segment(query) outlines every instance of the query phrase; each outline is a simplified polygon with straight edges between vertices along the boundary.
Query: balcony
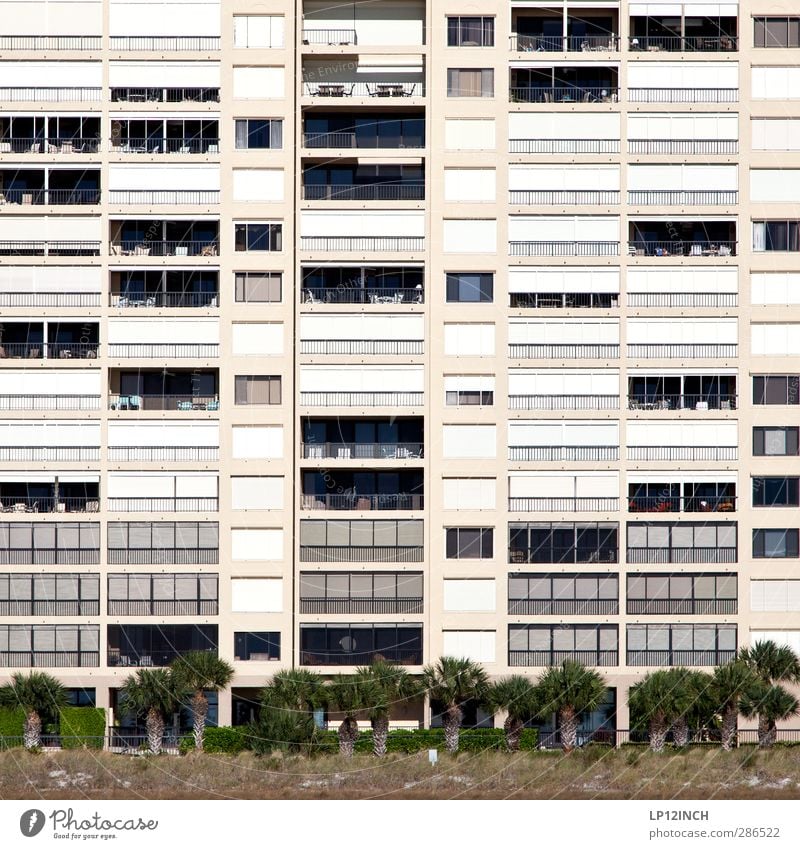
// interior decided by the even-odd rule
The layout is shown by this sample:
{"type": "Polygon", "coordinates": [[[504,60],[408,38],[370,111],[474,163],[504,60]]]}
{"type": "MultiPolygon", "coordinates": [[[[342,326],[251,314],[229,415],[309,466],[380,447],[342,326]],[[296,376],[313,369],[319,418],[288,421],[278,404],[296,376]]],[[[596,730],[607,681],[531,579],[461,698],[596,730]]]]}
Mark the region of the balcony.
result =
{"type": "Polygon", "coordinates": [[[110,306],[121,309],[140,308],[168,308],[172,309],[193,308],[211,308],[219,306],[218,271],[202,271],[168,270],[152,270],[111,272],[109,301],[110,306]]]}
{"type": "Polygon", "coordinates": [[[137,369],[132,371],[111,369],[109,375],[108,408],[112,410],[129,411],[219,411],[218,375],[216,370],[192,370],[175,368],[167,372],[160,369],[137,369]]]}
{"type": "Polygon", "coordinates": [[[123,411],[200,411],[219,412],[219,395],[206,395],[185,393],[183,394],[109,394],[109,404],[108,409],[123,411]]]}
{"type": "Polygon", "coordinates": [[[671,88],[661,87],[657,88],[641,87],[628,88],[628,100],[632,103],[736,103],[739,98],[739,88],[671,88]]]}
{"type": "Polygon", "coordinates": [[[675,16],[665,17],[654,15],[649,17],[630,16],[630,37],[628,43],[630,51],[663,52],[736,52],[738,48],[738,24],[736,16],[707,16],[691,15],[689,8],[685,17],[675,16]]]}
{"type": "Polygon", "coordinates": [[[554,446],[509,446],[508,457],[509,461],[536,462],[595,462],[614,461],[619,459],[619,446],[570,446],[566,445],[554,446]]]}
{"type": "Polygon", "coordinates": [[[302,519],[300,523],[300,562],[317,563],[422,563],[424,551],[422,520],[416,519],[393,520],[389,519],[338,519],[334,520],[302,519]]]}
{"type": "Polygon", "coordinates": [[[302,189],[302,200],[314,201],[415,201],[424,200],[425,192],[424,184],[408,183],[357,183],[350,184],[303,184],[302,189]]]}
{"type": "Polygon", "coordinates": [[[573,10],[549,9],[511,9],[511,32],[509,49],[514,52],[618,52],[620,45],[619,40],[620,24],[618,12],[609,8],[582,7],[579,15],[573,10]]]}
{"type": "Polygon", "coordinates": [[[346,339],[338,340],[325,339],[321,340],[304,339],[299,342],[300,354],[315,355],[379,356],[392,355],[405,355],[409,356],[420,355],[424,354],[424,342],[420,340],[350,340],[346,339]]]}
{"type": "Polygon", "coordinates": [[[11,617],[37,616],[44,617],[71,616],[79,617],[98,616],[100,612],[99,600],[78,599],[74,600],[16,599],[18,600],[0,600],[0,616],[11,617]]]}
{"type": "Polygon", "coordinates": [[[732,139],[628,139],[628,153],[635,154],[679,156],[688,155],[734,155],[738,153],[738,140],[732,139]]]}
{"type": "Polygon", "coordinates": [[[112,102],[139,103],[155,103],[159,102],[170,103],[190,102],[207,103],[220,102],[219,88],[160,88],[144,87],[140,88],[124,87],[110,89],[110,98],[112,102]]]}
{"type": "Polygon", "coordinates": [[[303,459],[361,459],[376,460],[423,459],[423,443],[375,443],[353,442],[332,442],[330,443],[303,443],[302,448],[303,459]]]}
{"type": "Polygon", "coordinates": [[[215,358],[219,357],[219,343],[113,343],[108,345],[108,357],[117,359],[132,358],[142,359],[159,358],[190,359],[196,358],[200,359],[215,358]]]}
{"type": "Polygon", "coordinates": [[[162,522],[138,522],[108,522],[108,535],[107,562],[112,565],[216,565],[219,561],[219,530],[217,522],[162,522]]]}
{"type": "Polygon", "coordinates": [[[738,344],[713,343],[701,344],[685,344],[653,343],[651,344],[628,344],[627,349],[628,358],[655,359],[696,358],[721,358],[730,359],[738,356],[738,344]]]}
{"type": "Polygon", "coordinates": [[[25,169],[10,169],[0,170],[0,204],[39,205],[97,205],[100,201],[100,170],[72,171],[52,168],[43,170],[25,169]]]}
{"type": "Polygon", "coordinates": [[[98,51],[102,49],[102,37],[98,35],[85,36],[75,35],[2,35],[0,39],[0,51],[24,51],[28,52],[53,51],[98,51]]]}
{"type": "Polygon", "coordinates": [[[423,597],[411,597],[407,598],[399,597],[386,599],[380,598],[332,598],[322,599],[300,598],[300,613],[317,614],[354,614],[371,615],[394,614],[423,614],[423,597]]]}
{"type": "Polygon", "coordinates": [[[386,81],[369,83],[357,81],[327,82],[302,82],[302,93],[303,97],[334,98],[394,98],[423,97],[425,93],[423,80],[417,81],[386,81]]]}
{"type": "Polygon", "coordinates": [[[619,99],[619,90],[617,86],[609,83],[600,85],[580,84],[556,86],[524,86],[512,85],[509,90],[509,100],[514,103],[616,103],[619,99]]]}
{"type": "Polygon", "coordinates": [[[322,625],[300,624],[300,666],[354,666],[369,665],[379,656],[388,661],[407,666],[417,666],[423,663],[422,638],[422,626],[416,623],[400,624],[351,624],[322,625]]]}
{"type": "Polygon", "coordinates": [[[62,394],[58,395],[42,393],[38,394],[0,394],[0,411],[91,411],[100,409],[100,395],[92,395],[62,394]]]}
{"type": "Polygon", "coordinates": [[[94,462],[100,460],[100,447],[78,446],[0,446],[0,461],[13,463],[20,462],[44,463],[55,462],[94,462]]]}
{"type": "Polygon", "coordinates": [[[43,323],[6,321],[0,327],[0,359],[97,359],[99,348],[99,324],[95,323],[60,322],[56,321],[43,323]]]}
{"type": "Polygon", "coordinates": [[[542,599],[509,599],[508,606],[508,613],[515,616],[534,615],[561,616],[618,615],[619,611],[618,599],[542,599]]]}
{"type": "Polygon", "coordinates": [[[0,256],[100,256],[101,241],[81,240],[0,240],[0,256]]]}
{"type": "Polygon", "coordinates": [[[116,600],[108,598],[108,615],[113,616],[216,616],[219,612],[219,605],[217,600],[201,600],[197,599],[187,600],[116,600]]]}
{"type": "Polygon", "coordinates": [[[713,667],[723,665],[735,659],[737,653],[736,650],[627,650],[626,666],[637,667],[663,667],[678,666],[701,667],[713,667]]]}
{"type": "Polygon", "coordinates": [[[217,497],[137,497],[135,498],[107,498],[107,509],[111,512],[217,512],[219,501],[217,497]]]}
{"type": "Polygon", "coordinates": [[[368,419],[316,419],[308,418],[303,421],[303,439],[301,450],[303,459],[361,459],[370,460],[421,459],[423,455],[423,419],[412,418],[368,419]]]}
{"type": "Polygon", "coordinates": [[[516,410],[604,410],[619,409],[619,396],[607,394],[581,395],[567,394],[551,395],[509,394],[509,409],[516,410]]]}
{"type": "Polygon", "coordinates": [[[422,510],[424,498],[422,494],[398,493],[357,494],[353,493],[325,493],[321,494],[301,494],[300,509],[305,510],[353,510],[362,511],[385,510],[397,511],[412,510],[422,510]]]}
{"type": "Polygon", "coordinates": [[[302,473],[302,490],[300,498],[300,508],[304,510],[369,511],[398,511],[421,510],[424,506],[424,477],[422,469],[387,469],[365,471],[346,469],[307,470],[302,473]]]}
{"type": "Polygon", "coordinates": [[[571,35],[566,36],[537,34],[531,35],[512,34],[509,38],[509,49],[513,52],[555,52],[559,53],[572,52],[618,52],[620,47],[620,37],[612,33],[606,34],[589,34],[581,36],[571,35]]]}
{"type": "Polygon", "coordinates": [[[214,625],[108,625],[108,644],[107,665],[112,667],[121,666],[138,666],[143,667],[166,666],[183,654],[192,651],[208,651],[216,654],[218,649],[218,627],[214,625]]]}
{"type": "MultiPolygon", "coordinates": [[[[626,608],[628,615],[736,615],[738,611],[738,604],[736,599],[699,599],[695,598],[681,599],[635,599],[627,598],[626,608]]],[[[706,665],[704,664],[691,664],[695,665],[706,665]]]]}
{"type": "Polygon", "coordinates": [[[423,149],[425,145],[425,122],[424,113],[419,111],[361,112],[350,115],[314,111],[305,112],[303,123],[303,146],[308,149],[331,149],[386,150],[423,149]]]}
{"type": "Polygon", "coordinates": [[[423,236],[409,236],[300,236],[300,249],[304,251],[329,253],[334,252],[404,252],[411,253],[424,251],[425,241],[423,236]]]}
{"type": "Polygon", "coordinates": [[[508,347],[508,356],[512,359],[615,359],[619,357],[619,344],[559,344],[510,343],[508,347]]]}
{"type": "Polygon", "coordinates": [[[662,375],[655,374],[630,377],[628,381],[628,405],[630,410],[658,410],[663,411],[692,410],[700,412],[715,411],[729,411],[737,409],[738,403],[736,377],[731,375],[693,375],[662,375]]]}
{"type": "Polygon", "coordinates": [[[509,204],[522,206],[528,205],[615,205],[620,203],[620,192],[612,190],[590,190],[509,190],[509,204]]]}
{"type": "Polygon", "coordinates": [[[160,462],[214,462],[219,460],[219,448],[211,446],[167,446],[109,446],[107,452],[109,461],[149,463],[160,462]]]}
{"type": "Polygon", "coordinates": [[[57,489],[47,483],[41,486],[33,484],[0,484],[0,510],[4,513],[22,514],[41,513],[99,513],[99,497],[97,484],[74,484],[62,483],[57,489]]]}
{"type": "Polygon", "coordinates": [[[110,221],[110,255],[115,256],[160,257],[216,257],[219,253],[219,222],[214,220],[179,220],[125,219],[110,221]]]}
{"type": "MultiPolygon", "coordinates": [[[[96,119],[97,134],[90,137],[82,137],[78,135],[72,135],[68,137],[51,136],[45,139],[40,136],[34,138],[26,136],[24,126],[20,130],[21,135],[4,134],[0,140],[0,154],[8,153],[26,155],[43,153],[47,154],[96,154],[100,152],[99,127],[99,119],[96,119]]],[[[23,120],[15,116],[11,120],[12,133],[18,125],[23,124],[23,120]]],[[[83,119],[87,126],[83,131],[87,131],[89,125],[95,123],[87,118],[83,119]]]]}
{"type": "Polygon", "coordinates": [[[627,547],[626,559],[629,564],[662,564],[666,563],[687,564],[714,563],[736,563],[738,559],[738,550],[736,546],[729,546],[722,545],[715,547],[704,547],[700,546],[686,547],[682,546],[658,547],[627,547]]]}
{"type": "Polygon", "coordinates": [[[508,512],[614,512],[619,510],[619,498],[607,497],[509,497],[508,502],[508,512]]]}
{"type": "Polygon", "coordinates": [[[738,191],[732,190],[628,190],[628,203],[632,205],[648,205],[667,206],[671,205],[692,206],[732,205],[738,203],[738,191]]]}
{"type": "Polygon", "coordinates": [[[663,308],[735,308],[738,304],[738,293],[697,293],[693,292],[679,293],[632,292],[628,291],[627,296],[628,307],[663,308]]]}
{"type": "Polygon", "coordinates": [[[72,102],[100,102],[102,89],[98,87],[40,87],[0,87],[0,102],[51,102],[55,103],[72,102]]]}
{"type": "Polygon", "coordinates": [[[517,138],[509,140],[509,153],[528,154],[589,154],[620,153],[620,143],[618,139],[580,139],[570,138],[556,139],[544,138],[538,139],[517,138]]]}
{"type": "Polygon", "coordinates": [[[374,391],[362,392],[343,392],[339,391],[323,392],[319,391],[309,392],[300,392],[300,406],[321,407],[418,407],[424,403],[424,392],[378,392],[374,391]]]}
{"type": "Polygon", "coordinates": [[[97,650],[83,651],[32,650],[34,651],[0,651],[0,667],[23,668],[37,668],[42,669],[53,668],[98,667],[100,655],[97,650]]]}
{"type": "Polygon", "coordinates": [[[423,561],[424,547],[420,545],[372,545],[368,546],[350,545],[327,545],[323,546],[305,545],[301,541],[299,558],[301,562],[326,563],[418,563],[423,561]]]}
{"type": "Polygon", "coordinates": [[[335,164],[305,163],[303,170],[302,198],[306,201],[416,201],[425,199],[424,170],[423,165],[373,165],[348,163],[344,160],[337,160],[335,164]]]}
{"type": "Polygon", "coordinates": [[[109,50],[116,51],[174,52],[180,51],[195,52],[207,52],[220,50],[221,44],[221,38],[217,36],[109,36],[109,50]]]}
{"type": "Polygon", "coordinates": [[[109,204],[120,206],[147,205],[214,205],[220,203],[220,190],[112,190],[107,193],[107,199],[109,204]]]}
{"type": "Polygon", "coordinates": [[[219,138],[215,136],[199,137],[157,137],[150,136],[146,138],[129,137],[124,139],[110,138],[110,153],[115,154],[196,154],[219,155],[219,138]]]}
{"type": "Polygon", "coordinates": [[[598,256],[618,256],[620,243],[615,241],[531,241],[508,241],[508,251],[510,256],[534,256],[551,257],[564,256],[571,257],[598,256]]]}
{"type": "Polygon", "coordinates": [[[355,29],[343,28],[303,28],[301,32],[302,44],[307,45],[348,46],[357,44],[357,35],[355,29]]]}
{"type": "Polygon", "coordinates": [[[640,257],[683,257],[720,259],[736,255],[737,244],[736,235],[736,225],[734,221],[690,221],[642,220],[629,223],[628,240],[628,256],[635,258],[640,257]]]}
{"type": "Polygon", "coordinates": [[[573,293],[511,292],[509,296],[509,306],[513,309],[608,309],[619,308],[619,295],[615,293],[600,293],[578,292],[573,293]]]}
{"type": "Polygon", "coordinates": [[[420,283],[418,288],[380,288],[372,287],[368,289],[354,288],[341,288],[311,287],[301,289],[302,304],[376,304],[380,305],[413,304],[424,304],[424,293],[420,283]]]}
{"type": "Polygon", "coordinates": [[[99,307],[101,303],[101,296],[99,292],[4,292],[0,291],[0,308],[29,307],[59,308],[63,307],[86,308],[99,307]]]}
{"type": "MultiPolygon", "coordinates": [[[[669,494],[663,495],[639,495],[630,493],[628,503],[628,512],[632,513],[699,512],[734,512],[737,507],[737,498],[734,494],[710,495],[699,495],[684,497],[669,494]]],[[[669,485],[664,485],[663,489],[667,489],[669,485]]]]}
{"type": "Polygon", "coordinates": [[[529,651],[508,649],[508,665],[512,667],[546,667],[557,666],[570,659],[589,667],[612,667],[618,665],[618,651],[614,650],[592,651],[583,651],[571,650],[561,651],[539,650],[529,651]]]}
{"type": "Polygon", "coordinates": [[[696,461],[712,461],[716,462],[729,461],[738,459],[738,449],[735,447],[714,445],[716,446],[627,446],[627,459],[641,461],[677,461],[681,460],[696,461]]]}

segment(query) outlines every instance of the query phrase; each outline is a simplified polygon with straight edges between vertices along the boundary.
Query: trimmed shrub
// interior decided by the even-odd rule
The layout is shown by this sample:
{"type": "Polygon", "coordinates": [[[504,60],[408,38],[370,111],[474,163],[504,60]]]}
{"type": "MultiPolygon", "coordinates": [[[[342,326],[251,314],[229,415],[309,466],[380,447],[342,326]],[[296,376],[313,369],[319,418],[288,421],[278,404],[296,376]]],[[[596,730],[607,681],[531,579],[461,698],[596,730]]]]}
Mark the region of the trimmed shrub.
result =
{"type": "MultiPolygon", "coordinates": [[[[440,728],[433,729],[397,730],[389,732],[387,740],[387,751],[406,754],[433,749],[445,751],[444,731],[440,728]]],[[[459,751],[468,752],[478,752],[488,750],[506,751],[505,734],[504,729],[463,729],[460,734],[459,751]]],[[[321,733],[315,752],[327,754],[338,752],[338,740],[336,732],[331,730],[321,733]]],[[[536,750],[538,743],[538,729],[524,729],[521,736],[520,745],[521,750],[526,751],[536,750]]],[[[371,754],[373,744],[371,732],[362,732],[356,742],[355,753],[371,754]]]]}
{"type": "Polygon", "coordinates": [[[59,725],[62,748],[67,749],[85,748],[90,749],[103,749],[103,741],[106,731],[106,716],[104,708],[82,707],[69,707],[60,708],[59,725]]]}
{"type": "Polygon", "coordinates": [[[10,708],[3,706],[0,710],[0,748],[6,748],[12,746],[21,746],[22,742],[25,714],[21,707],[10,708]]]}
{"type": "MultiPolygon", "coordinates": [[[[249,739],[245,728],[235,727],[216,727],[206,726],[204,736],[204,752],[210,754],[237,754],[249,748],[249,739]]],[[[194,750],[194,737],[190,735],[180,739],[180,752],[184,754],[194,750]]]]}

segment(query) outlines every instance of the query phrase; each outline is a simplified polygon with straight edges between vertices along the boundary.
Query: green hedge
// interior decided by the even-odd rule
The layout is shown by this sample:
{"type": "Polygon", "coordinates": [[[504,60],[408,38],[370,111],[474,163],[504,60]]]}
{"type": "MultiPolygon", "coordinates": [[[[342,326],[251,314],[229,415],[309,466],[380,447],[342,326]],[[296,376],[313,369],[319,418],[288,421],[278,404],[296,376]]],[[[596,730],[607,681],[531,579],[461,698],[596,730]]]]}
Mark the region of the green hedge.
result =
{"type": "MultiPolygon", "coordinates": [[[[387,740],[387,751],[406,754],[433,749],[445,751],[444,731],[440,728],[433,729],[405,730],[390,731],[387,740]]],[[[492,729],[465,729],[460,732],[459,743],[459,752],[477,752],[487,750],[506,751],[505,734],[504,729],[494,728],[492,729]]],[[[317,751],[328,754],[338,752],[338,738],[335,731],[326,731],[321,735],[317,751]]],[[[521,734],[520,749],[524,751],[536,750],[538,743],[538,729],[525,729],[521,734]]],[[[354,750],[358,753],[372,753],[373,744],[371,732],[362,732],[356,742],[354,750]]]]}
{"type": "Polygon", "coordinates": [[[106,717],[104,708],[82,707],[65,707],[60,709],[59,725],[62,748],[67,749],[87,748],[92,749],[102,749],[104,736],[106,732],[106,717]]]}
{"type": "MultiPolygon", "coordinates": [[[[210,754],[224,753],[231,754],[237,754],[250,747],[245,728],[235,727],[206,727],[204,737],[204,752],[210,754]]],[[[190,735],[180,741],[180,752],[184,753],[194,750],[194,737],[190,735]]]]}
{"type": "Polygon", "coordinates": [[[25,714],[21,707],[12,708],[2,707],[0,710],[0,748],[4,748],[10,745],[22,745],[22,740],[24,725],[25,714]]]}

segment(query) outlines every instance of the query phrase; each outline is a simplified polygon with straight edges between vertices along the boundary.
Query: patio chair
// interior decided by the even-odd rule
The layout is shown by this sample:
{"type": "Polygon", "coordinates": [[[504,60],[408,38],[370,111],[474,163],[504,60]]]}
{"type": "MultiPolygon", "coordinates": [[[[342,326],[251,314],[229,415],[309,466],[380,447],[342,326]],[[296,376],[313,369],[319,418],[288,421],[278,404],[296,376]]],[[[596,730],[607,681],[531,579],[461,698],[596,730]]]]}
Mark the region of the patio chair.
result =
{"type": "Polygon", "coordinates": [[[206,411],[219,411],[220,407],[220,403],[218,399],[207,402],[206,411]]]}
{"type": "Polygon", "coordinates": [[[190,401],[177,401],[177,409],[180,411],[193,411],[193,403],[190,401]]]}

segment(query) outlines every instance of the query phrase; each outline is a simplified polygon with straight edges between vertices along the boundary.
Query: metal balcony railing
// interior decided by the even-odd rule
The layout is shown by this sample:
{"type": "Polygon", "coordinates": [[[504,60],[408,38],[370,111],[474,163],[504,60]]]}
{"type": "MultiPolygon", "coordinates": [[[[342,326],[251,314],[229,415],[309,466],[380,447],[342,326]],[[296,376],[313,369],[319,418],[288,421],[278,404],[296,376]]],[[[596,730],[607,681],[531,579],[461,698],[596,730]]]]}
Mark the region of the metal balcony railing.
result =
{"type": "Polygon", "coordinates": [[[132,138],[124,139],[114,138],[110,139],[110,152],[117,154],[133,153],[138,154],[156,154],[167,153],[190,154],[219,154],[219,138],[165,138],[151,137],[149,138],[132,138]]]}
{"type": "Polygon", "coordinates": [[[534,410],[586,410],[619,409],[619,395],[509,395],[509,409],[534,410]]]}
{"type": "Polygon", "coordinates": [[[424,304],[424,290],[420,288],[389,289],[377,288],[362,289],[346,286],[338,288],[319,289],[315,288],[305,288],[301,290],[302,303],[313,304],[319,303],[332,304],[375,304],[379,305],[402,304],[424,304]]]}
{"type": "Polygon", "coordinates": [[[508,455],[510,461],[557,462],[563,461],[568,462],[611,461],[619,459],[619,446],[509,446],[508,455]]]}
{"type": "Polygon", "coordinates": [[[377,407],[381,406],[416,407],[423,404],[424,392],[388,392],[300,392],[300,404],[304,406],[337,407],[377,407]]]}
{"type": "Polygon", "coordinates": [[[111,256],[135,256],[139,257],[156,256],[176,256],[185,257],[189,256],[214,257],[219,254],[219,244],[217,240],[210,241],[206,240],[131,240],[123,239],[110,242],[109,248],[111,256]]]}
{"type": "Polygon", "coordinates": [[[97,496],[91,497],[86,496],[74,497],[40,497],[9,495],[0,495],[0,509],[5,513],[89,513],[98,512],[100,508],[97,496]]]}
{"type": "Polygon", "coordinates": [[[40,137],[34,138],[5,137],[0,140],[0,154],[6,153],[23,154],[39,153],[56,154],[91,153],[100,153],[100,140],[96,138],[87,138],[73,137],[61,139],[57,138],[44,139],[40,137]]]}
{"type": "Polygon", "coordinates": [[[677,239],[671,241],[661,240],[633,240],[628,243],[628,256],[675,256],[708,257],[728,257],[736,254],[737,241],[723,240],[712,241],[699,239],[688,241],[677,239]]]}
{"type": "Polygon", "coordinates": [[[598,87],[575,85],[549,88],[531,87],[510,87],[509,92],[509,98],[511,102],[532,103],[608,103],[617,102],[619,98],[619,89],[615,86],[604,86],[598,87]]]}
{"type": "Polygon", "coordinates": [[[424,148],[424,142],[417,136],[407,136],[401,135],[388,138],[377,137],[369,139],[369,143],[364,142],[355,131],[340,131],[319,133],[303,132],[303,145],[307,148],[317,149],[321,148],[334,149],[379,149],[386,150],[419,149],[424,148]]]}
{"type": "Polygon", "coordinates": [[[108,446],[108,461],[123,462],[182,462],[187,461],[210,462],[219,460],[219,448],[211,446],[108,446]]]}
{"type": "Polygon", "coordinates": [[[619,510],[619,498],[615,497],[508,497],[508,508],[510,512],[614,512],[619,510]]]}
{"type": "Polygon", "coordinates": [[[219,294],[203,292],[156,292],[150,293],[133,292],[125,294],[111,293],[109,297],[109,305],[118,309],[137,308],[214,308],[219,307],[219,294]]]}
{"type": "Polygon", "coordinates": [[[737,36],[721,35],[697,36],[671,36],[658,35],[654,36],[635,36],[629,38],[629,49],[634,52],[639,51],[658,52],[662,51],[673,52],[734,52],[738,50],[738,40],[737,36]]]}
{"type": "Polygon", "coordinates": [[[152,52],[169,51],[198,51],[202,52],[219,50],[221,46],[221,38],[217,36],[110,36],[109,41],[109,50],[114,51],[148,51],[152,52]]]}
{"type": "Polygon", "coordinates": [[[108,408],[112,410],[129,411],[151,411],[155,410],[164,411],[179,411],[183,412],[200,411],[219,412],[219,398],[215,395],[196,395],[183,393],[185,394],[146,394],[142,395],[134,394],[109,394],[108,399],[108,408]]]}
{"type": "Polygon", "coordinates": [[[216,512],[218,508],[218,498],[214,497],[138,497],[134,498],[110,497],[107,501],[108,510],[114,512],[216,512]]]}
{"type": "Polygon", "coordinates": [[[167,102],[171,103],[184,102],[220,102],[219,88],[201,88],[195,87],[187,88],[126,87],[122,88],[111,88],[110,93],[111,102],[167,102]]]}
{"type": "Polygon", "coordinates": [[[322,443],[302,443],[302,455],[304,459],[368,459],[372,460],[419,459],[423,458],[423,444],[418,442],[388,443],[332,442],[322,443]]]}
{"type": "Polygon", "coordinates": [[[615,205],[620,203],[620,192],[616,190],[509,190],[509,203],[513,205],[554,205],[558,204],[575,205],[615,205]]]}
{"type": "Polygon", "coordinates": [[[627,296],[628,306],[633,307],[653,307],[686,308],[694,307],[707,308],[717,308],[736,307],[738,303],[738,293],[697,293],[693,292],[681,293],[628,292],[627,296]]]}
{"type": "Polygon", "coordinates": [[[0,308],[7,307],[98,307],[101,303],[101,293],[65,292],[0,292],[0,308]]]}
{"type": "Polygon", "coordinates": [[[1,394],[0,399],[0,411],[87,411],[100,409],[100,395],[76,395],[72,394],[56,395],[41,394],[37,395],[13,394],[1,394]]]}
{"type": "Polygon", "coordinates": [[[107,665],[111,667],[160,667],[167,666],[186,652],[178,649],[166,650],[154,650],[147,648],[138,649],[131,647],[122,650],[115,647],[109,647],[107,653],[107,665]]]}
{"type": "Polygon", "coordinates": [[[618,665],[618,651],[538,651],[508,650],[508,665],[516,667],[543,667],[558,666],[566,660],[574,660],[586,666],[614,667],[618,665]]]}
{"type": "Polygon", "coordinates": [[[355,29],[349,29],[303,28],[301,36],[303,44],[308,45],[355,45],[357,42],[357,34],[355,29]]]}
{"type": "Polygon", "coordinates": [[[618,599],[510,599],[508,601],[508,615],[546,615],[550,616],[573,615],[617,615],[619,611],[618,599]]]}
{"type": "Polygon", "coordinates": [[[632,548],[628,547],[626,554],[628,564],[663,564],[668,563],[685,564],[708,563],[736,563],[738,558],[738,549],[734,547],[690,547],[650,548],[632,548]]]}
{"type": "Polygon", "coordinates": [[[341,340],[328,339],[320,340],[300,340],[300,354],[364,355],[420,355],[424,353],[424,342],[420,340],[349,340],[345,339],[341,340]]]}
{"type": "Polygon", "coordinates": [[[629,599],[626,605],[627,613],[635,615],[735,615],[738,610],[737,599],[701,599],[697,598],[675,599],[629,599]]]}
{"type": "Polygon", "coordinates": [[[666,496],[629,496],[628,501],[628,512],[634,513],[695,512],[734,512],[737,508],[737,496],[695,496],[685,497],[664,495],[666,496]]]}
{"type": "Polygon", "coordinates": [[[512,34],[509,38],[509,49],[514,52],[619,52],[620,42],[619,36],[609,33],[601,35],[569,36],[527,35],[512,34]]]}
{"type": "Polygon", "coordinates": [[[26,599],[24,600],[0,600],[0,616],[98,616],[100,612],[99,600],[44,600],[26,599]]]}
{"type": "Polygon", "coordinates": [[[99,256],[101,243],[97,241],[67,241],[61,240],[57,241],[33,240],[0,240],[0,256],[99,256]]]}
{"type": "Polygon", "coordinates": [[[1,445],[0,450],[0,461],[5,462],[87,462],[100,461],[100,447],[80,446],[11,446],[1,445]]]}
{"type": "Polygon", "coordinates": [[[628,395],[628,407],[632,410],[694,410],[705,413],[711,410],[718,410],[724,412],[737,409],[737,395],[707,393],[703,395],[655,395],[651,393],[646,395],[628,395]]]}
{"type": "Polygon", "coordinates": [[[219,562],[219,548],[107,548],[107,562],[111,565],[215,565],[219,562]]]}
{"type": "Polygon", "coordinates": [[[536,154],[588,154],[619,153],[621,143],[616,139],[509,139],[509,153],[536,154]]]}
{"type": "Polygon", "coordinates": [[[101,193],[99,189],[19,189],[10,188],[0,191],[0,196],[5,204],[37,205],[95,205],[100,203],[101,193]]]}
{"type": "Polygon", "coordinates": [[[354,493],[326,493],[322,494],[301,494],[300,501],[300,510],[337,510],[360,511],[391,510],[422,510],[424,505],[424,496],[420,494],[399,493],[358,494],[354,493]]]}
{"type": "Polygon", "coordinates": [[[385,201],[424,200],[425,194],[425,187],[421,184],[342,184],[320,185],[311,184],[303,185],[302,189],[303,199],[311,201],[331,200],[344,201],[354,200],[359,201],[385,201]]]}
{"type": "Polygon", "coordinates": [[[680,666],[691,666],[712,667],[722,665],[736,658],[736,650],[715,650],[627,650],[627,666],[648,666],[657,667],[680,666]]]}
{"type": "Polygon", "coordinates": [[[109,598],[107,604],[107,615],[152,616],[194,616],[219,615],[219,605],[218,600],[204,599],[157,600],[150,599],[136,600],[118,600],[109,598]]]}
{"type": "Polygon", "coordinates": [[[315,614],[361,614],[370,615],[393,614],[423,614],[424,606],[422,598],[330,598],[326,599],[300,598],[300,613],[315,614]]]}
{"type": "Polygon", "coordinates": [[[618,256],[620,243],[615,241],[508,241],[509,256],[618,256]]]}
{"type": "Polygon", "coordinates": [[[722,461],[735,460],[739,457],[737,447],[721,446],[627,446],[627,456],[629,460],[661,460],[722,461]]]}
{"type": "Polygon", "coordinates": [[[361,562],[374,563],[423,562],[424,546],[351,546],[347,545],[339,546],[310,546],[301,544],[299,557],[301,562],[332,563],[354,563],[361,562]]]}
{"type": "Polygon", "coordinates": [[[628,203],[634,205],[727,205],[738,204],[738,191],[734,190],[628,190],[628,203]]]}
{"type": "Polygon", "coordinates": [[[425,93],[423,82],[378,82],[370,83],[354,81],[345,82],[303,82],[302,89],[303,96],[330,98],[368,97],[373,98],[423,97],[425,93]]]}
{"type": "Polygon", "coordinates": [[[391,646],[369,651],[355,652],[334,651],[328,652],[321,652],[300,651],[300,665],[305,666],[369,666],[379,657],[385,660],[404,666],[417,666],[422,664],[423,659],[422,650],[408,649],[391,646]]]}
{"type": "Polygon", "coordinates": [[[0,87],[0,102],[100,102],[102,89],[93,87],[0,87]]]}
{"type": "Polygon", "coordinates": [[[548,308],[557,309],[589,308],[608,309],[617,308],[619,304],[619,296],[615,293],[551,293],[529,292],[511,292],[509,296],[509,304],[512,308],[525,309],[544,309],[548,308]]]}
{"type": "Polygon", "coordinates": [[[341,236],[335,237],[313,236],[300,236],[300,250],[320,252],[355,251],[386,252],[418,252],[424,250],[424,237],[402,236],[341,236]]]}
{"type": "Polygon", "coordinates": [[[216,190],[113,190],[108,192],[108,203],[116,205],[141,205],[145,204],[158,205],[195,205],[216,204],[220,203],[220,192],[216,190]]]}
{"type": "Polygon", "coordinates": [[[219,356],[219,343],[109,343],[108,348],[108,356],[112,358],[161,358],[165,357],[174,358],[215,358],[219,356]]]}
{"type": "Polygon", "coordinates": [[[29,565],[98,565],[100,561],[100,550],[89,548],[76,549],[68,548],[0,548],[0,565],[24,566],[29,565]]]}
{"type": "Polygon", "coordinates": [[[739,98],[739,88],[628,88],[628,101],[635,103],[730,103],[737,102],[739,98]]]}
{"type": "Polygon", "coordinates": [[[32,52],[47,51],[83,51],[100,50],[102,46],[102,37],[98,35],[67,35],[63,36],[51,35],[5,35],[0,37],[0,51],[28,51],[32,52]]]}
{"type": "Polygon", "coordinates": [[[98,651],[0,651],[0,667],[27,668],[35,668],[98,667],[100,656],[98,651]]]}
{"type": "Polygon", "coordinates": [[[684,140],[668,139],[659,140],[645,139],[628,139],[628,151],[632,154],[671,155],[733,155],[738,153],[738,140],[720,139],[688,139],[684,140]]]}
{"type": "Polygon", "coordinates": [[[614,547],[607,547],[597,548],[570,546],[572,547],[524,548],[508,548],[508,564],[534,564],[538,565],[549,564],[565,564],[618,563],[618,549],[614,547]]]}
{"type": "Polygon", "coordinates": [[[509,343],[509,358],[516,359],[612,359],[619,357],[619,344],[551,344],[509,343]]]}
{"type": "Polygon", "coordinates": [[[738,344],[708,343],[677,344],[667,343],[650,343],[648,344],[627,344],[627,357],[660,359],[683,358],[734,358],[738,356],[738,344]]]}

